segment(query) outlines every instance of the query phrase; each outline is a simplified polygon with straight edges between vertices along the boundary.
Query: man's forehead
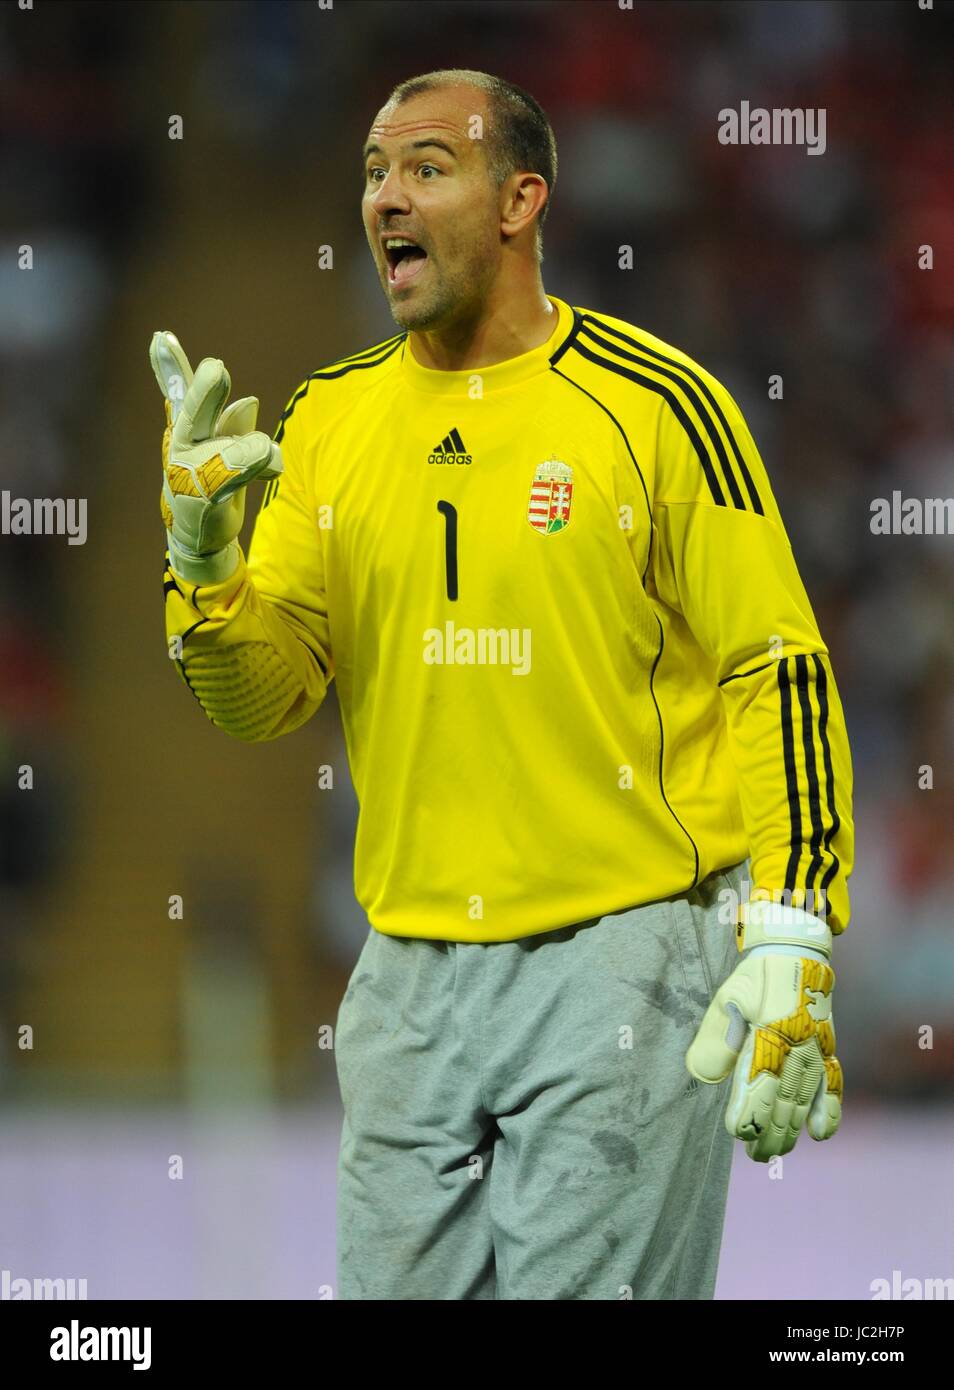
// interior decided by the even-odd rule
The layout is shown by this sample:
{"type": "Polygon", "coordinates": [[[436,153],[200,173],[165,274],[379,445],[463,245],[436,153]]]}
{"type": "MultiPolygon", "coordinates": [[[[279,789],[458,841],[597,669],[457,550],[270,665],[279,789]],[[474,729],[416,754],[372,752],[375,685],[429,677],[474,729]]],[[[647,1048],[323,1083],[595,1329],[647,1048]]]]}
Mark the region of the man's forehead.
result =
{"type": "Polygon", "coordinates": [[[411,100],[395,107],[384,106],[375,117],[368,135],[368,141],[397,140],[418,136],[426,132],[440,132],[451,140],[470,143],[473,116],[485,117],[484,105],[481,94],[472,89],[442,90],[439,94],[427,94],[430,100],[411,100]]]}

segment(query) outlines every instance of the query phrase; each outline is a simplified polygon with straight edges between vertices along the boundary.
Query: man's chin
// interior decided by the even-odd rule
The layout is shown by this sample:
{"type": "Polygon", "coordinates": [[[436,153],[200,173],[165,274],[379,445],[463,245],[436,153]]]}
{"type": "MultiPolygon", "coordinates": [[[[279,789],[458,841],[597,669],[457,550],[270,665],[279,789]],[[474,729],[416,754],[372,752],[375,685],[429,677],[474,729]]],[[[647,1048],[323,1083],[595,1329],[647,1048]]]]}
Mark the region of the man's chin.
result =
{"type": "Polygon", "coordinates": [[[388,296],[390,312],[397,326],[405,331],[420,331],[436,327],[445,316],[446,306],[442,308],[431,299],[423,297],[419,300],[412,294],[400,297],[388,296]]]}

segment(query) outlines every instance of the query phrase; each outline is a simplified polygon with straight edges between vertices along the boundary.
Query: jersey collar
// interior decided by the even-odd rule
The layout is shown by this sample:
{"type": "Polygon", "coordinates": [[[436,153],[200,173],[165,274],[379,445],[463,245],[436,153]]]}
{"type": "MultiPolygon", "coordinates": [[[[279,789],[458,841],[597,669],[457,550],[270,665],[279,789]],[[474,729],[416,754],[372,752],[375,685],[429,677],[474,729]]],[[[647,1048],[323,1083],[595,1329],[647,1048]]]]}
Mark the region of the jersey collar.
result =
{"type": "Polygon", "coordinates": [[[559,315],[554,330],[545,342],[528,352],[489,366],[455,371],[446,371],[423,366],[413,356],[409,337],[405,339],[402,349],[401,369],[407,382],[416,388],[432,394],[456,396],[472,396],[475,376],[482,382],[482,394],[511,387],[549,369],[551,360],[560,350],[574,326],[574,312],[567,303],[553,295],[546,296],[559,315]]]}

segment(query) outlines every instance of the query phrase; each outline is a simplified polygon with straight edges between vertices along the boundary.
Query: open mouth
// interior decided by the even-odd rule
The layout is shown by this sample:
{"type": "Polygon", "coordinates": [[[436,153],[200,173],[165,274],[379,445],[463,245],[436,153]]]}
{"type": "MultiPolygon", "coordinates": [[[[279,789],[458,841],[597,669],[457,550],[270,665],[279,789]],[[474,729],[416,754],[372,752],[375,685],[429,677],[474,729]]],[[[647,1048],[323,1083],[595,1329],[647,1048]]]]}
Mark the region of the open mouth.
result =
{"type": "Polygon", "coordinates": [[[394,287],[401,287],[417,276],[428,258],[426,252],[416,243],[407,238],[397,237],[387,237],[383,242],[388,268],[388,284],[394,287]]]}

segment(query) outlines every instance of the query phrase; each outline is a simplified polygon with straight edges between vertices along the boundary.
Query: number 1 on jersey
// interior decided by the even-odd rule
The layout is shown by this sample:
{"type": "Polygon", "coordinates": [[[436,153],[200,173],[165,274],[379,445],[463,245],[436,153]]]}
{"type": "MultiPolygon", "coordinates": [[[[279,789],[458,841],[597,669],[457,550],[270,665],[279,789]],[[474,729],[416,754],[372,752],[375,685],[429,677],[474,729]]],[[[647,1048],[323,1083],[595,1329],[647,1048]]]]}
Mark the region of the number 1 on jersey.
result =
{"type": "Polygon", "coordinates": [[[447,595],[450,601],[456,601],[458,597],[457,521],[457,510],[451,503],[442,500],[437,502],[437,509],[445,517],[445,560],[447,595]]]}

